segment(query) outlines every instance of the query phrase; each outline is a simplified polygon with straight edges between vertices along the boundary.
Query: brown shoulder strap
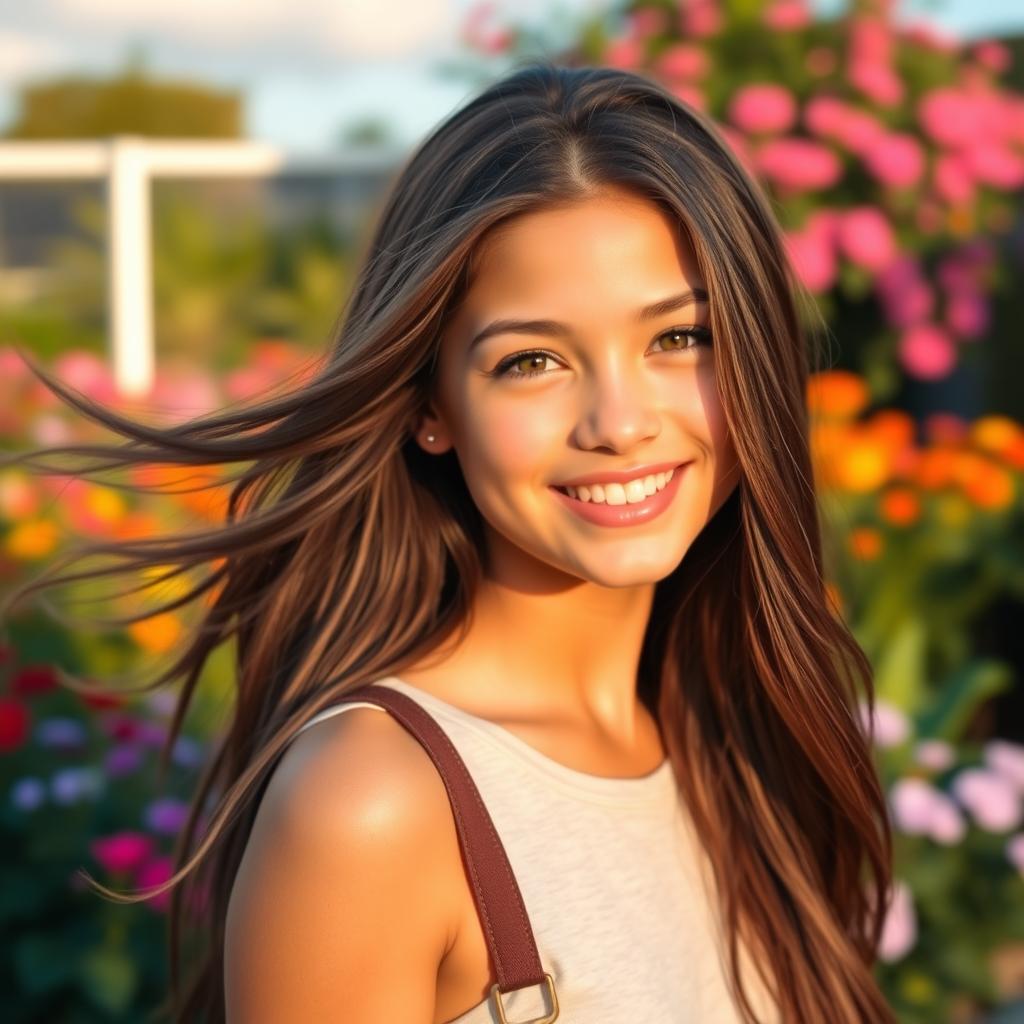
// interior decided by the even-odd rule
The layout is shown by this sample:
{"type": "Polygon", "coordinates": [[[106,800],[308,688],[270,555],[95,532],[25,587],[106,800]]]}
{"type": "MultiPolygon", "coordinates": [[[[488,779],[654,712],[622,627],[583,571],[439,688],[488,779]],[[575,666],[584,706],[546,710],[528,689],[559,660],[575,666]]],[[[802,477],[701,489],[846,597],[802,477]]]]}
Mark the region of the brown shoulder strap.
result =
{"type": "Polygon", "coordinates": [[[476,905],[498,980],[491,990],[501,1024],[515,1024],[506,1018],[499,994],[534,985],[547,984],[552,1005],[550,1014],[522,1024],[552,1024],[558,1017],[558,1005],[552,976],[544,971],[519,887],[496,829],[465,763],[447,735],[430,714],[412,698],[392,688],[367,684],[345,694],[337,703],[357,701],[375,704],[385,709],[417,739],[431,757],[446,786],[476,905]]]}

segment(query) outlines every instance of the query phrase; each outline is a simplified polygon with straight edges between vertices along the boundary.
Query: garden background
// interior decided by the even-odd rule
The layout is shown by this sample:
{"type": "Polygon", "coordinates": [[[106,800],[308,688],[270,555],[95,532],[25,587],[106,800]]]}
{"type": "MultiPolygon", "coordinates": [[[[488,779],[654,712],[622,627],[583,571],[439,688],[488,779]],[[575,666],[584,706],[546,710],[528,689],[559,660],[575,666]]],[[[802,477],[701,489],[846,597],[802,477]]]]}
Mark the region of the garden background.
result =
{"type": "MultiPolygon", "coordinates": [[[[468,94],[525,56],[629,68],[658,78],[686,102],[709,113],[770,194],[797,268],[827,319],[826,362],[808,389],[816,470],[827,526],[830,593],[876,667],[875,741],[896,831],[897,879],[877,971],[901,1022],[1024,1021],[1024,343],[1024,35],[966,40],[904,18],[885,0],[861,0],[825,19],[799,0],[652,0],[552,12],[525,24],[491,4],[475,4],[458,24],[458,45],[436,72],[468,94]]],[[[378,201],[404,154],[386,121],[367,119],[330,141],[336,153],[368,155],[350,167],[256,180],[161,180],[152,185],[156,376],[146,394],[126,396],[118,390],[109,353],[105,194],[102,183],[0,180],[0,420],[6,450],[100,438],[97,429],[69,414],[27,370],[14,346],[21,346],[72,387],[137,417],[169,422],[260,393],[303,368],[325,346],[378,201]]],[[[202,681],[200,703],[159,770],[170,708],[167,697],[97,698],[63,686],[69,676],[108,685],[151,677],[189,624],[173,609],[124,629],[83,628],[77,601],[116,615],[135,614],[143,600],[173,601],[176,581],[156,575],[140,596],[98,594],[96,584],[18,609],[5,618],[0,653],[0,947],[4,1018],[13,1021],[142,1021],[164,991],[165,901],[125,907],[105,902],[85,887],[79,868],[116,887],[144,886],[166,878],[187,798],[230,704],[232,651],[217,651],[202,681]]],[[[223,516],[225,489],[194,490],[197,471],[154,470],[135,479],[149,495],[10,465],[0,469],[0,588],[7,593],[42,571],[77,540],[142,536],[223,516]]],[[[24,83],[6,131],[7,140],[89,139],[125,135],[237,140],[246,134],[244,92],[157,71],[136,50],[114,74],[50,73],[24,83]]]]}

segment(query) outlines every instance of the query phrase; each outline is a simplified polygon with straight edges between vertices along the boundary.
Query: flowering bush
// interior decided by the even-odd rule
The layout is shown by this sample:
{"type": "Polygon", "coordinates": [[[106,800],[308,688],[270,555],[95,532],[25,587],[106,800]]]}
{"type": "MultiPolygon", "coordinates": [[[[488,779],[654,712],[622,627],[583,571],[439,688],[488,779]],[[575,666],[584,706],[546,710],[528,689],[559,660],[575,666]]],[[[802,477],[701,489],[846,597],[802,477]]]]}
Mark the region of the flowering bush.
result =
{"type": "Polygon", "coordinates": [[[896,884],[880,952],[880,977],[903,1022],[967,1019],[980,1006],[996,1004],[1012,992],[1012,977],[1001,977],[1000,955],[1024,937],[1024,747],[1003,739],[972,741],[965,731],[978,707],[1013,681],[1008,665],[972,654],[970,627],[1001,590],[1024,594],[1024,535],[1019,529],[1024,491],[1024,427],[995,415],[968,424],[948,415],[935,415],[925,423],[925,443],[917,443],[914,420],[895,409],[868,410],[870,394],[863,378],[843,370],[813,376],[807,397],[812,419],[812,450],[823,510],[830,523],[828,556],[833,602],[851,625],[874,666],[878,701],[871,727],[895,827],[896,884]]]}
{"type": "MultiPolygon", "coordinates": [[[[186,821],[187,808],[206,749],[194,736],[181,735],[170,750],[170,767],[162,779],[157,774],[157,756],[167,737],[165,696],[131,703],[80,695],[61,685],[54,667],[44,661],[25,661],[7,646],[3,650],[4,685],[0,702],[0,823],[4,884],[0,901],[0,940],[7,951],[3,972],[5,1013],[13,1020],[122,1020],[130,1009],[158,1004],[165,992],[165,895],[126,907],[107,901],[89,888],[83,872],[121,892],[150,887],[166,880],[172,873],[172,844],[186,821]]],[[[33,647],[43,635],[23,626],[18,632],[19,647],[33,647]]]]}
{"type": "MultiPolygon", "coordinates": [[[[82,871],[118,892],[149,888],[169,878],[174,843],[183,826],[211,734],[218,727],[220,700],[231,684],[230,650],[216,651],[203,677],[199,705],[170,751],[167,771],[161,775],[157,763],[167,737],[170,695],[102,697],[62,685],[63,671],[89,685],[111,687],[119,676],[135,676],[141,659],[157,658],[176,644],[187,626],[178,612],[163,612],[117,631],[64,630],[51,616],[32,611],[7,618],[0,656],[0,824],[5,885],[0,896],[0,942],[8,952],[2,972],[5,1020],[82,1020],[137,1019],[166,995],[166,894],[139,904],[117,905],[91,890],[82,871]]],[[[135,478],[154,493],[131,497],[99,483],[58,475],[34,475],[18,467],[0,468],[0,585],[11,586],[61,554],[68,539],[144,536],[182,525],[182,521],[223,518],[225,489],[187,490],[216,479],[200,468],[148,467],[135,478]]],[[[263,391],[302,367],[303,354],[274,340],[257,345],[247,365],[216,383],[204,375],[164,366],[146,403],[152,413],[169,420],[263,391]]],[[[100,429],[66,409],[33,377],[13,350],[0,348],[0,410],[5,438],[19,447],[99,439],[100,429]]],[[[122,410],[106,365],[88,352],[67,351],[48,368],[67,384],[122,410]]],[[[139,593],[106,597],[95,582],[76,596],[125,616],[140,611],[139,593]]],[[[172,599],[180,582],[154,574],[146,588],[163,602],[172,599]]]]}
{"type": "MultiPolygon", "coordinates": [[[[992,237],[1008,229],[1024,178],[1024,97],[1000,83],[1010,64],[1010,51],[994,39],[965,45],[924,23],[896,25],[891,16],[894,0],[852,0],[849,15],[827,21],[813,19],[807,0],[637,0],[615,3],[571,30],[497,24],[497,5],[476,3],[464,26],[464,42],[486,63],[556,51],[562,61],[618,67],[656,77],[684,102],[710,115],[734,152],[772,196],[795,268],[829,319],[841,303],[867,307],[867,333],[860,329],[843,339],[844,356],[857,356],[850,364],[871,379],[877,398],[893,397],[901,373],[922,380],[944,379],[990,326],[990,295],[1010,279],[996,261],[992,237]]],[[[465,68],[485,77],[486,68],[465,68]]]]}

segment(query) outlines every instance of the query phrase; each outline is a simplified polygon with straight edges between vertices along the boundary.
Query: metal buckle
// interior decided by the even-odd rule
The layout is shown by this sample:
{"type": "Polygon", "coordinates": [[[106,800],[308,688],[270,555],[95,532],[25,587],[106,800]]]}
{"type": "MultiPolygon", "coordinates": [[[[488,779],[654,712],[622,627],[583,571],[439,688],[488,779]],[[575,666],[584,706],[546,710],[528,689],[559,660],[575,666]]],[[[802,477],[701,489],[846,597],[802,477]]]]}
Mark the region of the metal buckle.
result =
{"type": "Polygon", "coordinates": [[[510,1022],[506,1016],[497,983],[491,986],[491,994],[495,1002],[500,1024],[553,1024],[559,1016],[559,1007],[553,979],[550,973],[545,972],[544,976],[547,984],[553,1011],[548,1015],[521,1022],[510,1022]]]}

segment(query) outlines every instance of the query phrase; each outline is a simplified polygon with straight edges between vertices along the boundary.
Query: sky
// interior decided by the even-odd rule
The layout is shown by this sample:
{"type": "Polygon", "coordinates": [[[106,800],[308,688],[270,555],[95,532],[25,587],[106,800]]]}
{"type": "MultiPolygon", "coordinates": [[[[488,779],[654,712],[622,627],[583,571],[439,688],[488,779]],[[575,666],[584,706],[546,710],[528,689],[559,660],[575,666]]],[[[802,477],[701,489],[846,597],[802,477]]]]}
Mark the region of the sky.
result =
{"type": "MultiPolygon", "coordinates": [[[[152,73],[192,77],[244,92],[248,135],[279,144],[295,154],[333,151],[345,129],[373,117],[386,121],[398,146],[411,145],[477,89],[474,81],[441,75],[439,66],[461,54],[457,31],[475,0],[29,0],[0,0],[0,126],[13,118],[17,87],[26,82],[71,72],[102,73],[118,69],[131,51],[142,52],[152,73]]],[[[898,0],[898,19],[926,21],[960,38],[979,38],[1024,32],[1023,0],[898,0]]],[[[494,0],[499,13],[514,11],[516,22],[570,26],[574,19],[607,7],[607,0],[494,0]]],[[[812,7],[825,17],[843,11],[846,0],[811,0],[812,7]]]]}

